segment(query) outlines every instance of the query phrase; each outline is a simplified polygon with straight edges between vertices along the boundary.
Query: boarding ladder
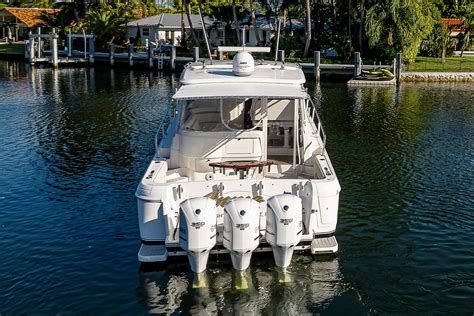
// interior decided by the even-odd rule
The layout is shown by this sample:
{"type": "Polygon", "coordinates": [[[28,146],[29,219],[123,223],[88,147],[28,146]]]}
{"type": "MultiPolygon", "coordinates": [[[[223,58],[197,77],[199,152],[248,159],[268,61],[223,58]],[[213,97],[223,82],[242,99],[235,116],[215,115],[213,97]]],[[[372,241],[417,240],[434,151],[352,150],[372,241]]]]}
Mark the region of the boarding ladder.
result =
{"type": "Polygon", "coordinates": [[[159,55],[158,53],[157,62],[157,67],[159,70],[163,70],[163,66],[165,54],[164,53],[160,53],[159,55]]]}

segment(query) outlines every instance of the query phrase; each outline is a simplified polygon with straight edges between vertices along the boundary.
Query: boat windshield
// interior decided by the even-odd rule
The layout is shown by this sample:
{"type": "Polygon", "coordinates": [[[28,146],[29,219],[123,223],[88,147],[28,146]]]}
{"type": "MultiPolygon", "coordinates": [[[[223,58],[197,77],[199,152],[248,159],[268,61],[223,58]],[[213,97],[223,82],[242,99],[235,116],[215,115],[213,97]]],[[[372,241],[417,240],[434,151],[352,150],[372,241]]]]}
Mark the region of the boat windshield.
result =
{"type": "Polygon", "coordinates": [[[261,105],[261,99],[257,98],[230,98],[228,99],[204,99],[188,100],[184,105],[181,117],[181,129],[197,131],[215,131],[246,130],[261,129],[260,119],[257,119],[256,113],[259,113],[261,105]]]}

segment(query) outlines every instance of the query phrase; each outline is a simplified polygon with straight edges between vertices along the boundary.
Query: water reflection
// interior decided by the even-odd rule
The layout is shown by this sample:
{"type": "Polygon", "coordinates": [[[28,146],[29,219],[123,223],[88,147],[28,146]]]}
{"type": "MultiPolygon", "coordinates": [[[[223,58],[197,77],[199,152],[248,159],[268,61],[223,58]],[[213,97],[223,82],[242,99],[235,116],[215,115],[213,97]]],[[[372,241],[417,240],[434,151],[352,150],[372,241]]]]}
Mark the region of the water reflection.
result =
{"type": "MultiPolygon", "coordinates": [[[[42,165],[48,170],[50,179],[55,179],[50,183],[53,188],[75,189],[66,185],[77,183],[97,166],[105,167],[100,174],[95,174],[96,179],[92,185],[97,186],[104,182],[111,182],[114,177],[121,175],[116,172],[122,172],[133,163],[142,135],[153,132],[169,100],[169,90],[170,78],[156,72],[140,73],[111,70],[105,71],[92,68],[50,69],[32,68],[29,74],[33,92],[39,102],[31,118],[33,135],[32,142],[38,143],[37,152],[42,159],[35,164],[42,165]],[[116,95],[112,98],[109,90],[116,90],[116,95]],[[166,102],[159,103],[160,99],[165,99],[166,102]]],[[[72,190],[68,195],[78,195],[77,190],[72,190]]],[[[146,163],[146,156],[140,155],[139,159],[146,163]]],[[[149,146],[150,153],[153,147],[149,146]]]]}
{"type": "Polygon", "coordinates": [[[142,266],[142,270],[139,275],[139,285],[137,293],[139,300],[148,307],[150,313],[170,313],[177,311],[194,314],[199,313],[215,313],[245,315],[274,314],[285,314],[294,315],[300,313],[311,313],[323,310],[328,307],[333,299],[346,291],[349,287],[344,283],[337,257],[331,256],[321,258],[301,254],[296,257],[289,270],[291,282],[282,283],[280,272],[274,267],[271,256],[260,256],[254,261],[249,269],[243,273],[232,269],[230,262],[220,262],[211,266],[201,277],[200,284],[204,287],[196,287],[196,276],[190,272],[186,262],[176,265],[170,264],[164,267],[142,266]]]}

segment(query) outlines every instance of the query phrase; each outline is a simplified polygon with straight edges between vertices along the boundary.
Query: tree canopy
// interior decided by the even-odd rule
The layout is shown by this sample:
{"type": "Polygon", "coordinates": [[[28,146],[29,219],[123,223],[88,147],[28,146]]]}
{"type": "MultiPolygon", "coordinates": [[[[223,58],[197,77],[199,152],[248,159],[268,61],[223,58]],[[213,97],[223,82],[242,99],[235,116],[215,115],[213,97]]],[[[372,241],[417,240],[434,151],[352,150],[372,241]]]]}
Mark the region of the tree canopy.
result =
{"type": "MultiPolygon", "coordinates": [[[[318,0],[282,0],[278,14],[290,22],[296,19],[305,24],[305,39],[300,39],[301,44],[293,40],[288,40],[284,43],[295,43],[294,51],[300,50],[306,54],[313,50],[335,49],[340,55],[349,58],[354,51],[360,51],[364,57],[390,60],[398,51],[402,53],[406,61],[412,61],[419,52],[420,45],[424,39],[434,41],[446,32],[440,29],[442,17],[447,18],[452,17],[461,19],[464,25],[462,34],[458,38],[463,51],[472,45],[472,35],[474,19],[474,5],[471,0],[318,0]]],[[[254,26],[257,16],[273,16],[272,6],[265,0],[127,0],[76,0],[71,3],[56,4],[56,0],[26,0],[22,1],[12,1],[11,5],[26,7],[74,7],[77,22],[96,34],[104,44],[124,36],[124,22],[164,12],[181,13],[185,15],[198,13],[198,5],[201,4],[204,15],[210,15],[225,22],[235,22],[245,16],[249,16],[254,26]]],[[[67,23],[58,19],[57,24],[67,23]]],[[[259,43],[263,44],[255,33],[259,43]]]]}

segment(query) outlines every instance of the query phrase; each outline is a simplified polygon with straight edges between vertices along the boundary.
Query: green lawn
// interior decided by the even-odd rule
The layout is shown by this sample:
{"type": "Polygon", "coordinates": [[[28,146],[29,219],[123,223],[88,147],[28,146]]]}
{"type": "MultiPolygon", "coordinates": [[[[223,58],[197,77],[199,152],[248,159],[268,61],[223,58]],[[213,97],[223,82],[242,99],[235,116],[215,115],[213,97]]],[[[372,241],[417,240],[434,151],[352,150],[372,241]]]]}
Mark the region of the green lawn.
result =
{"type": "Polygon", "coordinates": [[[4,53],[15,54],[23,54],[25,49],[24,46],[26,46],[22,43],[4,44],[2,44],[4,43],[0,44],[0,54],[4,53]]]}
{"type": "Polygon", "coordinates": [[[406,71],[429,72],[431,71],[436,72],[474,72],[474,57],[470,56],[465,56],[461,57],[455,56],[457,57],[448,57],[443,65],[441,62],[441,59],[436,57],[417,57],[414,63],[408,64],[406,66],[406,71]]]}

